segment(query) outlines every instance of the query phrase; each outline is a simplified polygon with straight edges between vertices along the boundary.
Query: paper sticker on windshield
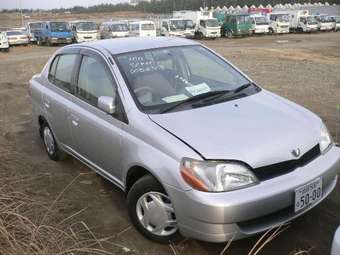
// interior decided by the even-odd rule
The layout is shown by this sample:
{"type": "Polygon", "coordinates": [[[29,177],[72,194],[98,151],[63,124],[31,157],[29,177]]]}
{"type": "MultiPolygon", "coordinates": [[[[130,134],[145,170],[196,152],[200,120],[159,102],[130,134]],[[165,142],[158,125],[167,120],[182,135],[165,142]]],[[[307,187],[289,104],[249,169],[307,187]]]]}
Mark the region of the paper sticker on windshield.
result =
{"type": "Polygon", "coordinates": [[[186,90],[191,94],[194,96],[201,94],[206,93],[211,91],[210,87],[205,83],[202,83],[200,84],[188,87],[186,87],[186,90]]]}
{"type": "Polygon", "coordinates": [[[177,95],[171,96],[162,98],[162,100],[166,102],[167,103],[171,103],[180,101],[184,100],[188,98],[189,97],[183,94],[179,94],[177,95]]]}

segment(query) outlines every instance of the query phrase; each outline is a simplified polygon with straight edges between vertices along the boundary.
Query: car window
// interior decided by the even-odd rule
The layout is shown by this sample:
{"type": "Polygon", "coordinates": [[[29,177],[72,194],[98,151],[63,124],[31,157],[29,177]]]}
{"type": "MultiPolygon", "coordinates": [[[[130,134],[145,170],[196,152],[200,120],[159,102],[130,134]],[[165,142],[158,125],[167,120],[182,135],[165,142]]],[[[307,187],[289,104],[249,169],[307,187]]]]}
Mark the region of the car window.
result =
{"type": "Polygon", "coordinates": [[[61,55],[54,60],[50,69],[50,78],[52,83],[64,90],[68,92],[71,92],[71,84],[74,66],[76,61],[77,55],[75,54],[64,54],[66,55],[61,55]]]}
{"type": "Polygon", "coordinates": [[[77,93],[78,96],[87,102],[97,107],[99,97],[104,96],[115,97],[115,90],[116,86],[108,70],[103,63],[92,57],[87,56],[83,56],[78,78],[77,93]]]}

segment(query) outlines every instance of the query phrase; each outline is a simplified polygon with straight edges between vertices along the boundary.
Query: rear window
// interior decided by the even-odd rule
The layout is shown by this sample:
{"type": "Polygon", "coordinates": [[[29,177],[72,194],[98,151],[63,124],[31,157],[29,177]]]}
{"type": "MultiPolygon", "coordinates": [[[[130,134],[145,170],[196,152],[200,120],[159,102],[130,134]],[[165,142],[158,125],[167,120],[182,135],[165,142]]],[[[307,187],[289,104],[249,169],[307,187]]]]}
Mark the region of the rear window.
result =
{"type": "Polygon", "coordinates": [[[154,24],[142,24],[141,28],[143,29],[141,30],[154,30],[155,28],[154,24]]]}
{"type": "Polygon", "coordinates": [[[19,31],[9,31],[8,30],[7,35],[11,36],[16,35],[24,35],[24,33],[19,31]]]}

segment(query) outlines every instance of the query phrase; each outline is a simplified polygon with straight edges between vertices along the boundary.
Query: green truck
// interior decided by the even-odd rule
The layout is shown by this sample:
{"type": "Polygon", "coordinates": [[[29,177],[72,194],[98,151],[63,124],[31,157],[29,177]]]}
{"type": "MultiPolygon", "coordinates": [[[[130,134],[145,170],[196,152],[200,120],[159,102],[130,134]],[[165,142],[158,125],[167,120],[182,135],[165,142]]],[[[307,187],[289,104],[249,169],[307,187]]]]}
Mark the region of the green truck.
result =
{"type": "Polygon", "coordinates": [[[226,36],[226,37],[230,38],[234,36],[247,36],[252,34],[252,24],[251,19],[249,14],[226,14],[225,17],[224,21],[221,27],[222,31],[221,30],[222,35],[226,36]]]}

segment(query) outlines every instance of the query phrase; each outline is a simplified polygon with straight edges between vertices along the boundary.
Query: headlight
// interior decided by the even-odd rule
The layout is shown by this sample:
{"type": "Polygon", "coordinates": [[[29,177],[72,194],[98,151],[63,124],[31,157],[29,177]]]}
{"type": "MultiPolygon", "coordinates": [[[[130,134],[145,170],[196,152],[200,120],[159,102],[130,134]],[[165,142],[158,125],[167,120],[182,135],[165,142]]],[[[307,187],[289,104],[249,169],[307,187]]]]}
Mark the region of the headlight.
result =
{"type": "Polygon", "coordinates": [[[321,153],[325,153],[330,147],[332,144],[332,138],[327,128],[323,122],[321,127],[320,142],[320,149],[321,153]]]}
{"type": "Polygon", "coordinates": [[[234,190],[243,188],[254,185],[258,183],[257,179],[249,169],[241,164],[234,162],[212,161],[201,161],[188,158],[183,158],[181,164],[181,174],[183,178],[189,185],[195,189],[202,191],[209,192],[221,192],[234,190]]]}

